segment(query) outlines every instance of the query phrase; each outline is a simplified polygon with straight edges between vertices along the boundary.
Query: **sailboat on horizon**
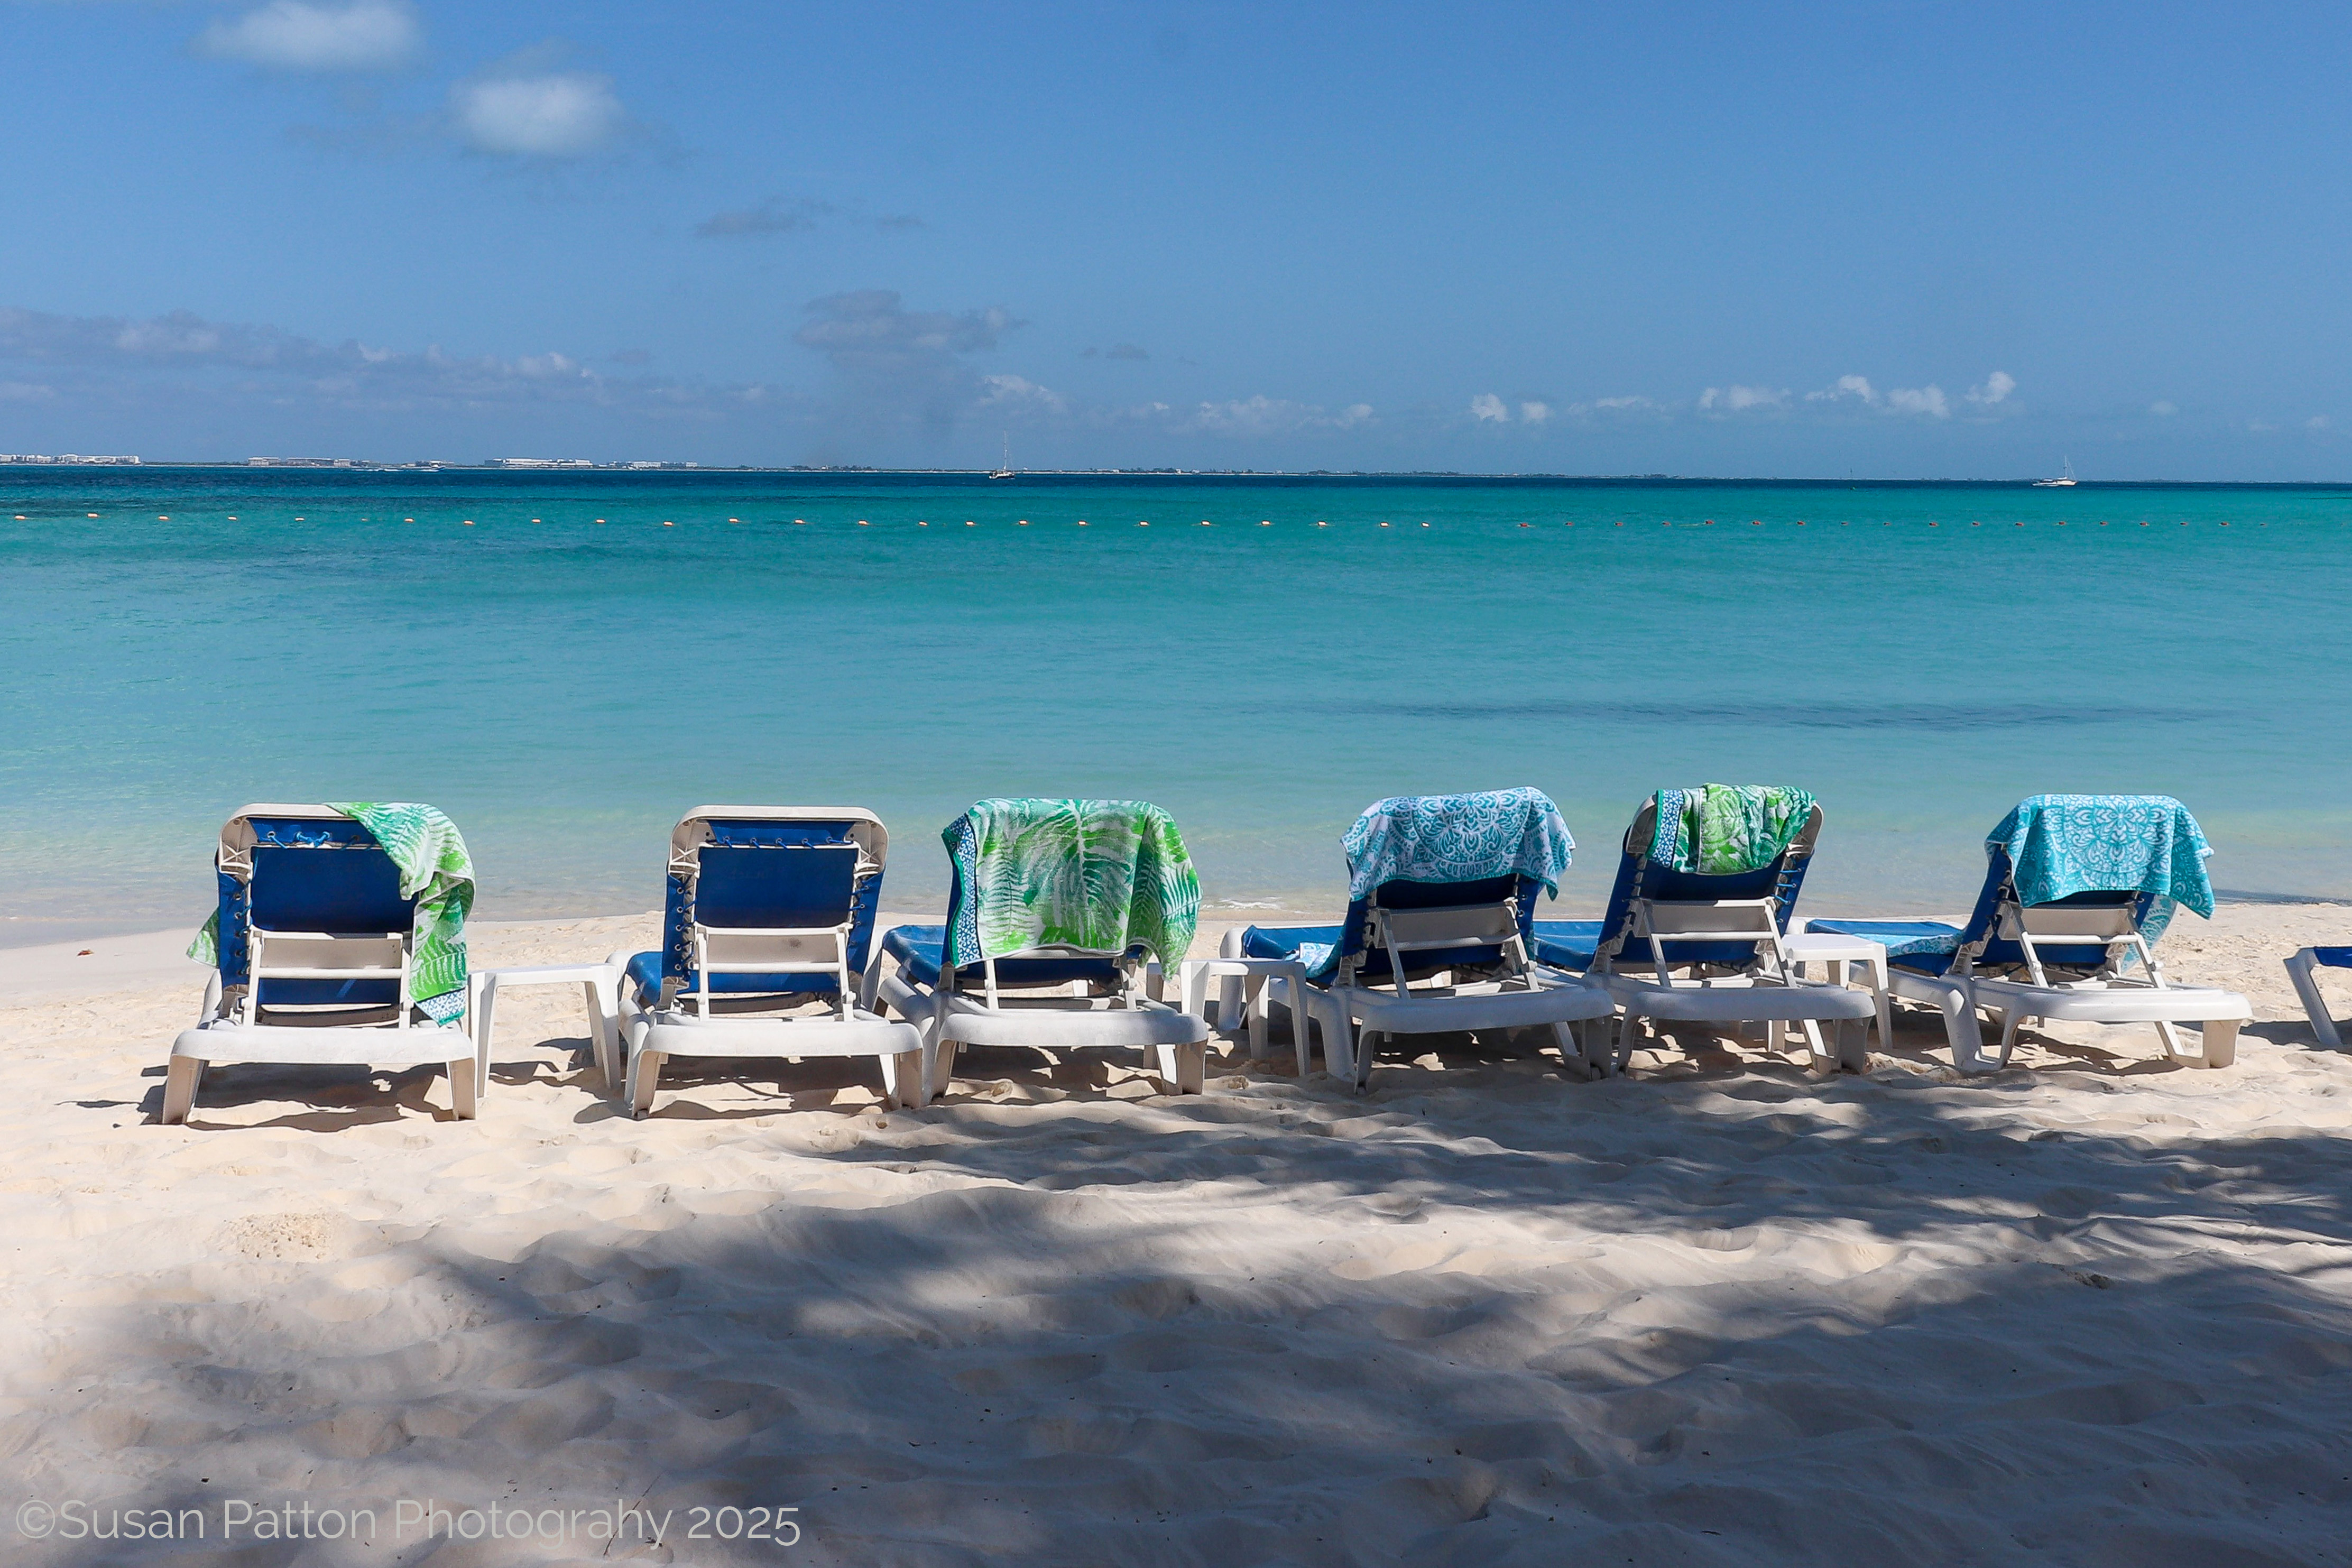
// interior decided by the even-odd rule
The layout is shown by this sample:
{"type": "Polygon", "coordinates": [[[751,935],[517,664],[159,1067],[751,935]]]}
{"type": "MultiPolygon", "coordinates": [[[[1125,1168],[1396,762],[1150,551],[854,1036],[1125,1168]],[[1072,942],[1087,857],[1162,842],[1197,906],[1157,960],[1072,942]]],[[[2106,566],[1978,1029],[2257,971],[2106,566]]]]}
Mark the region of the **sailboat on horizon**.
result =
{"type": "Polygon", "coordinates": [[[1009,433],[1005,433],[1000,468],[988,476],[991,479],[1010,479],[1017,477],[1009,465],[1009,433]]]}
{"type": "Polygon", "coordinates": [[[2076,486],[2077,481],[2072,471],[2070,456],[2064,461],[2062,477],[2039,479],[2032,481],[2033,488],[2065,488],[2076,486]]]}

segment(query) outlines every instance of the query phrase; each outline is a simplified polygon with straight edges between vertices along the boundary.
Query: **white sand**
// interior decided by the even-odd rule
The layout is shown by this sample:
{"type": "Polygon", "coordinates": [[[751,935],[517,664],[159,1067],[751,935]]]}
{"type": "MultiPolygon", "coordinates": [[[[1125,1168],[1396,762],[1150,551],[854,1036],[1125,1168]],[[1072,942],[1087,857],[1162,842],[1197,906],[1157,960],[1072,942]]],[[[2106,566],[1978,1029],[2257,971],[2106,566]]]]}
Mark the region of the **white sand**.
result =
{"type": "MultiPolygon", "coordinates": [[[[679,1081],[646,1122],[617,1119],[594,1090],[576,995],[520,991],[501,1001],[494,1082],[478,1124],[451,1122],[438,1075],[235,1068],[208,1078],[190,1128],[152,1126],[169,1037],[194,1017],[202,973],[152,937],[0,953],[6,1037],[0,1500],[205,1510],[205,1542],[27,1542],[0,1520],[0,1563],[2345,1563],[2352,1493],[2352,1059],[2315,1051],[2276,962],[2301,942],[2352,933],[2352,908],[2227,908],[2212,927],[2184,917],[2166,946],[2179,978],[2231,983],[2261,1005],[2232,1070],[2165,1065],[2146,1029],[2032,1037],[2011,1072],[1958,1082],[1920,1013],[1867,1076],[1818,1079],[1752,1046],[1637,1056],[1631,1079],[1579,1085],[1498,1041],[1383,1067],[1370,1095],[1213,1061],[1208,1095],[1171,1100],[1127,1068],[982,1052],[943,1105],[883,1115],[870,1062],[679,1081]],[[579,1540],[451,1543],[394,1531],[397,1499],[578,1510],[579,1540]],[[379,1510],[372,1544],[222,1542],[226,1501],[379,1510]],[[681,1542],[696,1506],[797,1506],[800,1546],[681,1542]],[[616,1496],[671,1520],[662,1546],[592,1534],[616,1496]]],[[[652,930],[651,919],[478,928],[478,965],[592,958],[652,930]]]]}

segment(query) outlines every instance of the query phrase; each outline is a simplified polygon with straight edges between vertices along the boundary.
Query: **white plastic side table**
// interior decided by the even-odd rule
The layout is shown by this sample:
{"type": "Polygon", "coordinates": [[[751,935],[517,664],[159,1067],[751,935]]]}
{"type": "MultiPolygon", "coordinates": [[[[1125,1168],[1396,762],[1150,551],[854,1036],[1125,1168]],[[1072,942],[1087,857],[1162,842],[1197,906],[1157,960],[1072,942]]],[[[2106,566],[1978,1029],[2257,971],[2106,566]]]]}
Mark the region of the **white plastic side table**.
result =
{"type": "Polygon", "coordinates": [[[1883,1050],[1890,1048],[1891,1041],[1888,960],[1885,944],[1868,939],[1842,933],[1809,931],[1786,936],[1782,942],[1794,969],[1801,975],[1810,963],[1823,963],[1830,968],[1829,979],[1841,984],[1849,983],[1849,965],[1860,963],[1864,968],[1867,986],[1875,1001],[1878,1047],[1883,1050]]]}
{"type": "Polygon", "coordinates": [[[486,1092],[496,997],[500,990],[513,987],[576,984],[583,987],[588,1011],[593,1047],[597,1065],[608,1089],[621,1083],[617,1021],[618,974],[603,962],[583,963],[513,967],[473,973],[468,977],[468,1012],[477,1045],[478,1081],[486,1092]]]}
{"type": "MultiPolygon", "coordinates": [[[[1224,956],[1184,961],[1182,967],[1182,1010],[1196,1016],[1203,1011],[1210,979],[1242,979],[1244,983],[1250,1059],[1262,1061],[1267,1054],[1268,981],[1281,978],[1288,988],[1283,999],[1291,1015],[1298,1077],[1303,1079],[1309,1071],[1309,1032],[1307,1020],[1313,1001],[1307,988],[1303,965],[1294,961],[1224,956]]],[[[1219,1026],[1230,1027],[1223,1007],[1220,1008],[1219,1026]]]]}

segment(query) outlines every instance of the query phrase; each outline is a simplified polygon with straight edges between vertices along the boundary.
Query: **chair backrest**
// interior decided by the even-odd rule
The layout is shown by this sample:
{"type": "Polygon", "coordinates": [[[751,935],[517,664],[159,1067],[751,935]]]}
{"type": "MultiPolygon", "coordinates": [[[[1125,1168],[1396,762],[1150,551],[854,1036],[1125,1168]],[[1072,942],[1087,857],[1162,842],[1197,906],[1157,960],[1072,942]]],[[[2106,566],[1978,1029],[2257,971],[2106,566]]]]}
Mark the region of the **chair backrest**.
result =
{"type": "Polygon", "coordinates": [[[950,868],[950,889],[943,932],[941,984],[950,989],[977,974],[995,1005],[999,963],[1018,962],[1025,984],[1050,984],[1044,975],[1062,973],[1090,984],[1108,978],[1131,1004],[1139,984],[1157,985],[1152,976],[1182,962],[1196,927],[1200,889],[1191,858],[1169,814],[1147,801],[1070,797],[992,797],[977,803],[941,830],[950,868]]]}
{"type": "MultiPolygon", "coordinates": [[[[320,805],[255,805],[243,808],[224,826],[216,857],[218,963],[224,990],[250,984],[251,937],[256,929],[265,934],[266,968],[293,967],[298,957],[315,958],[319,966],[384,967],[353,939],[405,937],[414,928],[416,899],[401,895],[397,866],[362,824],[320,805]],[[267,940],[273,933],[315,933],[345,941],[323,944],[267,940]]],[[[257,1006],[389,1007],[398,1001],[397,979],[264,976],[252,999],[257,1006]]]]}
{"type": "Polygon", "coordinates": [[[1525,967],[1541,883],[1531,878],[1509,875],[1454,882],[1395,879],[1379,884],[1365,898],[1350,901],[1341,928],[1339,984],[1350,984],[1384,980],[1402,985],[1405,978],[1458,968],[1484,968],[1503,964],[1515,973],[1525,967]]]}
{"type": "Polygon", "coordinates": [[[1630,963],[1655,967],[1651,941],[1654,934],[1670,963],[1742,967],[1757,961],[1760,944],[1769,945],[1775,933],[1787,933],[1822,822],[1822,807],[1813,805],[1804,824],[1780,856],[1763,868],[1735,873],[1688,872],[1649,858],[1658,824],[1654,796],[1637,813],[1625,836],[1594,959],[1595,969],[1608,971],[1630,963]],[[1676,931],[1710,933],[1699,938],[1672,935],[1676,931]]]}
{"type": "Polygon", "coordinates": [[[673,830],[665,907],[662,971],[666,1000],[702,986],[705,958],[713,975],[726,974],[730,994],[806,994],[846,997],[869,956],[887,851],[887,832],[874,813],[852,807],[701,806],[687,814],[673,830]]]}
{"type": "Polygon", "coordinates": [[[1963,976],[1979,969],[2003,971],[2021,966],[2096,972],[2126,957],[2133,944],[2113,945],[2111,938],[2137,938],[2157,898],[2136,889],[2088,890],[2039,905],[2022,905],[2014,888],[2014,868],[2004,849],[1993,845],[1988,848],[1988,875],[1946,973],[1963,976]],[[2070,936],[2101,937],[2095,943],[2058,945],[2050,939],[2070,936]],[[2032,952],[2018,939],[2022,932],[2034,938],[2032,952]]]}

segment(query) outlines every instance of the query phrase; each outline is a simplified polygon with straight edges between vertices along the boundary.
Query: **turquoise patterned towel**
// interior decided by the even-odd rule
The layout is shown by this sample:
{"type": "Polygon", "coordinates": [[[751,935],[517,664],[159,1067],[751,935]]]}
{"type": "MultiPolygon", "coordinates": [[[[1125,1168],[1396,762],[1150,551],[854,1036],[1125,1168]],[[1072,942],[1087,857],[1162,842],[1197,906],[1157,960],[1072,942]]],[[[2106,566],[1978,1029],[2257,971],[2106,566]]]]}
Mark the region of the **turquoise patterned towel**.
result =
{"type": "Polygon", "coordinates": [[[1141,944],[1171,971],[1187,956],[1197,923],[1200,894],[1195,872],[1174,823],[1161,808],[1143,802],[1066,799],[991,799],[978,802],[941,834],[957,873],[959,898],[946,937],[944,962],[950,968],[1055,943],[1117,954],[1141,944]]]}
{"type": "Polygon", "coordinates": [[[1574,842],[1556,805],[1541,790],[1526,787],[1434,796],[1391,797],[1368,807],[1341,840],[1350,870],[1350,901],[1365,900],[1379,885],[1395,879],[1433,883],[1462,883],[1513,874],[1539,881],[1548,894],[1557,898],[1559,879],[1570,866],[1574,842]]]}
{"type": "Polygon", "coordinates": [[[1777,860],[1806,826],[1816,799],[1806,791],[1788,786],[1740,786],[1707,784],[1692,789],[1663,789],[1657,792],[1655,825],[1649,859],[1680,871],[1708,875],[1734,874],[1760,869],[1777,860]]]}
{"type": "Polygon", "coordinates": [[[2084,891],[2136,891],[2155,896],[2141,934],[2153,944],[2181,904],[2210,919],[2214,899],[2203,861],[2212,851],[2197,822],[2181,803],[2168,796],[2043,795],[2023,800],[1997,826],[1986,841],[1988,851],[2005,852],[2011,865],[2014,889],[2022,904],[2042,904],[2084,891]]]}

